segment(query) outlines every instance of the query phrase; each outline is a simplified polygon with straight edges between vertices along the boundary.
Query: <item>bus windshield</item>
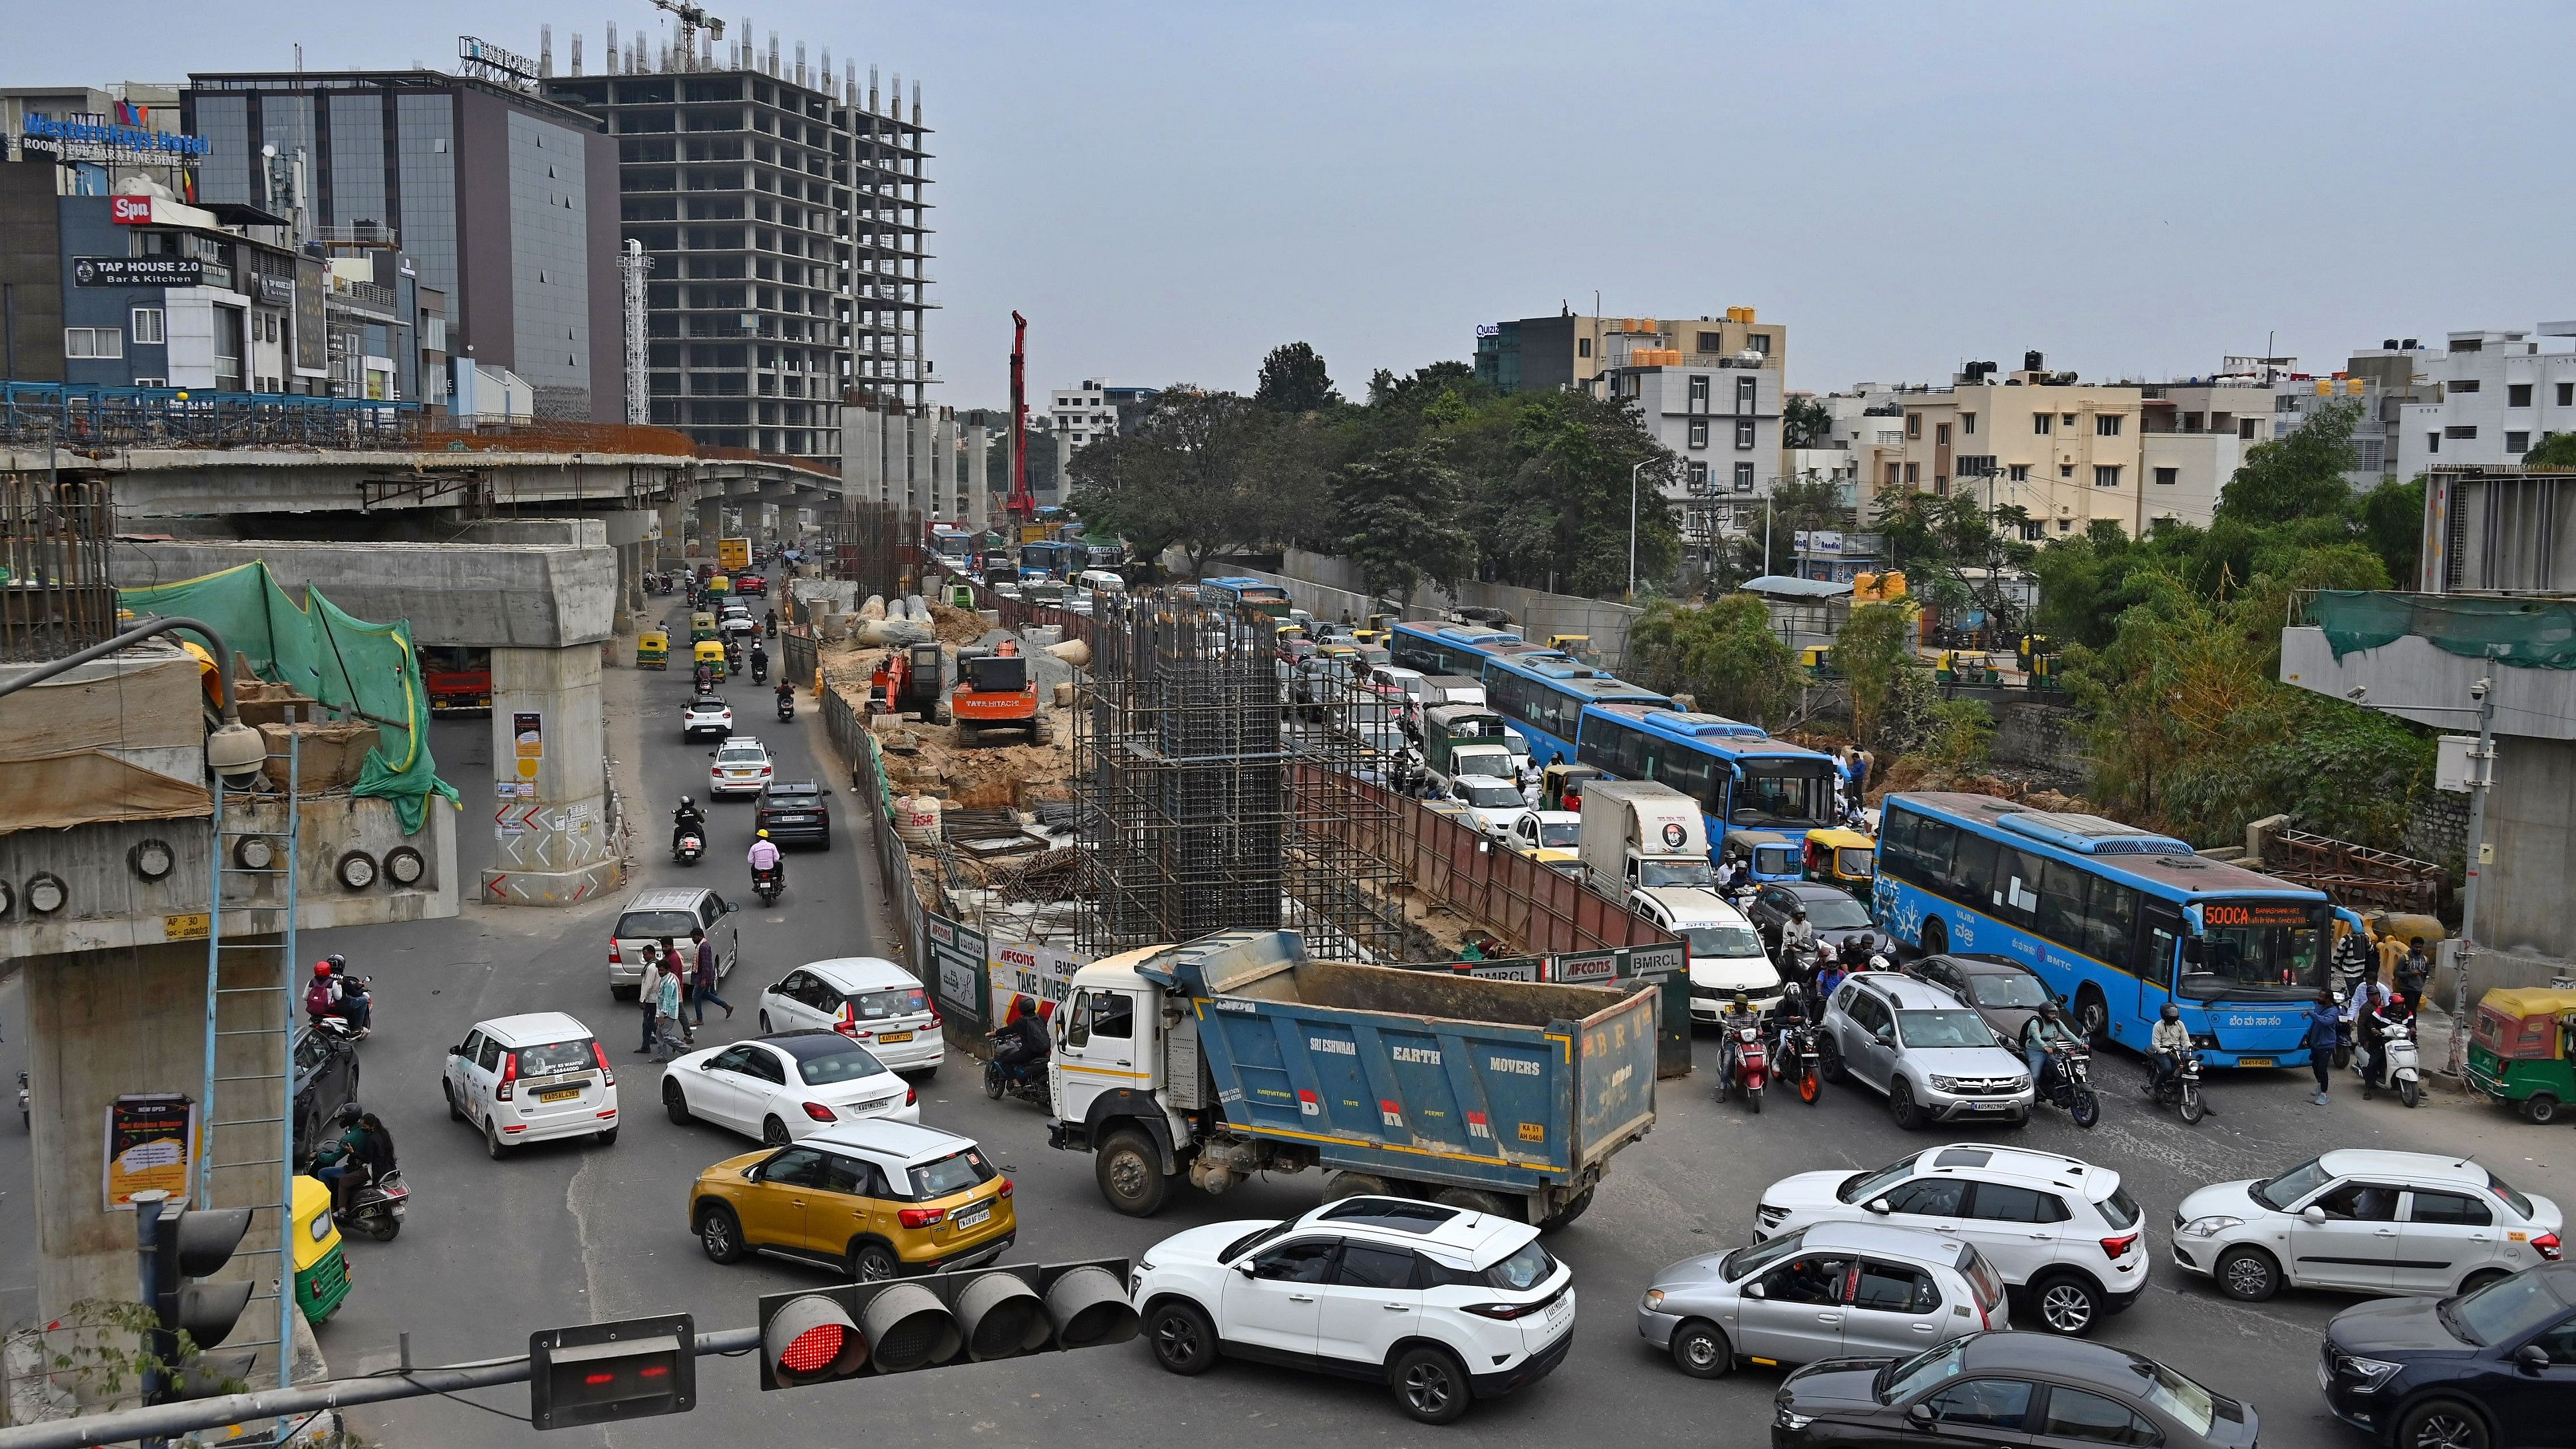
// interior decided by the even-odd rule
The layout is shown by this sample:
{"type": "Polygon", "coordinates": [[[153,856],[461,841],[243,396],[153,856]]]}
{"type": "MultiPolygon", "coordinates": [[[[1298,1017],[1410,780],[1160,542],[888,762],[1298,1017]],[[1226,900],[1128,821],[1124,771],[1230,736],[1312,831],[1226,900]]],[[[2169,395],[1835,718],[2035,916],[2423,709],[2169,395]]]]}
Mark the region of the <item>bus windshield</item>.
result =
{"type": "Polygon", "coordinates": [[[1766,767],[1750,764],[1742,767],[1729,820],[1731,824],[1749,826],[1813,825],[1829,823],[1832,797],[1824,768],[1818,765],[1766,767]]]}
{"type": "Polygon", "coordinates": [[[2259,900],[2238,902],[2212,901],[2203,906],[2204,931],[2199,939],[2199,960],[2183,964],[2178,993],[2191,999],[2300,999],[2312,996],[2320,987],[2324,962],[2323,936],[2329,908],[2322,902],[2259,900]]]}

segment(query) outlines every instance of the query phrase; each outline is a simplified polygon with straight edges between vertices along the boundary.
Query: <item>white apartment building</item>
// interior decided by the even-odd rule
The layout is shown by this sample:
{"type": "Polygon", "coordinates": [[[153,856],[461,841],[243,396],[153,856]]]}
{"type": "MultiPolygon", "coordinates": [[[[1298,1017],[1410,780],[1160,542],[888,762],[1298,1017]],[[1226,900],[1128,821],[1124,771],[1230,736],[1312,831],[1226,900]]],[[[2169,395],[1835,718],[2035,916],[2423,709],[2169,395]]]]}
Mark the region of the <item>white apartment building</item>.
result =
{"type": "Polygon", "coordinates": [[[1077,449],[1091,441],[1115,434],[1117,427],[1116,407],[1108,402],[1103,384],[1096,380],[1086,380],[1075,388],[1054,390],[1049,411],[1051,429],[1072,448],[1077,449]]]}
{"type": "Polygon", "coordinates": [[[2216,376],[2140,387],[2140,507],[2143,527],[2163,518],[2202,527],[2211,522],[2220,495],[2252,447],[2271,438],[2274,425],[2275,391],[2260,373],[2229,371],[2216,376]]]}
{"type": "Polygon", "coordinates": [[[2345,479],[2357,492],[2372,489],[2395,476],[2396,454],[2389,442],[2396,410],[2407,399],[2390,395],[2376,378],[2347,372],[2326,376],[2295,375],[2273,383],[2274,419],[2271,434],[2275,439],[2290,436],[2319,411],[2338,404],[2358,406],[2352,438],[2352,466],[2345,471],[2345,479]]]}
{"type": "Polygon", "coordinates": [[[1628,364],[1607,369],[1603,378],[1612,395],[1633,400],[1648,431],[1682,461],[1678,476],[1666,480],[1662,491],[1682,509],[1685,546],[1707,548],[1727,527],[1741,505],[1767,496],[1781,481],[1783,371],[1746,360],[1749,365],[1682,365],[1677,352],[1642,349],[1632,353],[1628,364]]]}
{"type": "Polygon", "coordinates": [[[2474,465],[2518,464],[2539,441],[2553,433],[2576,431],[2576,350],[2543,351],[2540,339],[2576,337],[2576,321],[2544,323],[2535,330],[2450,332],[2445,352],[2419,351],[2412,354],[2415,399],[2395,408],[2396,477],[2411,478],[2438,464],[2474,465]]]}

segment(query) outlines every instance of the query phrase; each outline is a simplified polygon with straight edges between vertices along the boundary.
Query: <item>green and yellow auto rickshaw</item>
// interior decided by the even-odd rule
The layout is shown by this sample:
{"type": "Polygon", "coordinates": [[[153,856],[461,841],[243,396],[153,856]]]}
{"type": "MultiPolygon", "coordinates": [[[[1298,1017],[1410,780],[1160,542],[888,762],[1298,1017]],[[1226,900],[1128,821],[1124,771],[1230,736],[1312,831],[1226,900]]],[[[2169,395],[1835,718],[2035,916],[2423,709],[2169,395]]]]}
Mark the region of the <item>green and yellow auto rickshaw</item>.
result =
{"type": "Polygon", "coordinates": [[[2475,1013],[2465,1067],[2466,1080],[2495,1101],[2515,1104],[2529,1121],[2545,1124],[2563,1119],[2576,1099],[2576,989],[2561,987],[2495,988],[2482,998],[2475,1013]]]}
{"type": "Polygon", "coordinates": [[[295,1267],[294,1288],[296,1303],[309,1324],[319,1325],[332,1315],[348,1296],[351,1284],[340,1237],[332,1214],[330,1189],[312,1176],[299,1175],[293,1179],[293,1242],[295,1267]]]}
{"type": "Polygon", "coordinates": [[[1863,832],[1837,827],[1811,829],[1805,836],[1805,869],[1808,880],[1839,886],[1866,903],[1874,887],[1875,841],[1863,832]]]}
{"type": "Polygon", "coordinates": [[[716,617],[712,612],[693,612],[690,616],[690,628],[689,639],[694,644],[718,640],[718,627],[716,617]]]}
{"type": "Polygon", "coordinates": [[[640,669],[668,670],[669,637],[666,631],[659,629],[649,629],[639,632],[635,649],[635,666],[640,669]]]}

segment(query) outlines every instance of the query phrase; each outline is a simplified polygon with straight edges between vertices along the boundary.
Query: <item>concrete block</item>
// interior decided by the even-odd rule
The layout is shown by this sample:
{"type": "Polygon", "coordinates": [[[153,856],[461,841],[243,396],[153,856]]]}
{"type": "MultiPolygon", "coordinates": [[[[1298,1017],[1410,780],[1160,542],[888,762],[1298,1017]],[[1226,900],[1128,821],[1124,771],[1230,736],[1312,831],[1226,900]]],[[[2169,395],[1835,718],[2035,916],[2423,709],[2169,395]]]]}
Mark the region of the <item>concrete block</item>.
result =
{"type": "Polygon", "coordinates": [[[340,608],[357,617],[381,622],[408,621],[416,644],[547,648],[602,641],[611,635],[618,590],[618,557],[609,547],[503,544],[120,541],[111,547],[110,576],[121,585],[165,583],[204,575],[264,558],[284,588],[317,587],[340,608]]]}

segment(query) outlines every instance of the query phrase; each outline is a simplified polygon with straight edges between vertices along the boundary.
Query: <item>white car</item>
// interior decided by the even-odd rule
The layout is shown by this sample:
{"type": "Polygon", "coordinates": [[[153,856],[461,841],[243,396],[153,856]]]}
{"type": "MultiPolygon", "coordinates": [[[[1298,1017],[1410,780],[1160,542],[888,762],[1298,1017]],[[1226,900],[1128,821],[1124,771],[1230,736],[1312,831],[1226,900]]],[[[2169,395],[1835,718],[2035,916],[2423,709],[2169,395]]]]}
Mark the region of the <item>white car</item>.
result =
{"type": "Polygon", "coordinates": [[[709,770],[709,795],[719,799],[729,795],[757,795],[768,785],[773,774],[773,763],[764,745],[752,737],[738,736],[729,739],[709,756],[714,761],[709,770]]]}
{"type": "Polygon", "coordinates": [[[565,1012],[539,1012],[479,1021],[447,1055],[441,1087],[451,1119],[475,1124],[484,1134],[488,1155],[498,1161],[513,1147],[544,1140],[586,1136],[604,1147],[615,1142],[618,1126],[617,1080],[602,1047],[587,1027],[565,1012]]]}
{"type": "Polygon", "coordinates": [[[1461,775],[1451,781],[1448,790],[1450,797],[1463,805],[1476,828],[1494,841],[1509,844],[1518,818],[1529,813],[1520,789],[1505,780],[1480,775],[1461,775]]]}
{"type": "Polygon", "coordinates": [[[1156,1244],[1135,1264],[1129,1290],[1158,1363],[1176,1375],[1202,1374],[1223,1355],[1330,1372],[1387,1384],[1406,1413],[1423,1423],[1449,1423],[1465,1413],[1473,1399],[1497,1397],[1551,1373],[1569,1349],[1577,1309],[1571,1270],[1540,1246],[1536,1227],[1477,1211],[1393,1197],[1358,1196],[1329,1203],[1295,1219],[1221,1222],[1189,1230],[1156,1244]]]}
{"type": "Polygon", "coordinates": [[[762,1031],[814,1029],[833,1030],[869,1049],[892,1070],[930,1079],[944,1060],[943,1021],[922,982],[898,964],[882,957],[844,957],[806,963],[763,991],[757,1001],[762,1031]]]}
{"type": "Polygon", "coordinates": [[[722,699],[712,695],[703,695],[690,700],[684,707],[682,725],[683,739],[688,742],[707,734],[719,739],[728,737],[732,731],[733,717],[731,709],[722,699]]]}
{"type": "Polygon", "coordinates": [[[1874,1222],[1937,1233],[1975,1246],[2011,1288],[2024,1292],[2040,1328],[2079,1337],[2135,1303],[2147,1284],[2149,1251],[2141,1211],[2114,1171],[2046,1152],[1963,1143],[1927,1149],[1873,1172],[1833,1170],[1797,1174],[1774,1183],[1762,1193],[1756,1215],[1756,1238],[1767,1239],[1819,1222],[1874,1222]]]}
{"type": "Polygon", "coordinates": [[[1739,992],[1758,1010],[1767,1014],[1779,1007],[1782,980],[1749,919],[1711,889],[1694,887],[1647,887],[1630,891],[1628,908],[1685,942],[1688,963],[1690,1010],[1694,1021],[1716,1022],[1739,992]]]}
{"type": "Polygon", "coordinates": [[[2327,1153],[2270,1179],[2213,1184],[2187,1195],[2174,1216],[2173,1262],[2187,1271],[2212,1277],[2229,1296],[2248,1302],[2268,1299],[2283,1286],[2317,1287],[2377,1294],[2440,1296],[2465,1293],[2525,1268],[2562,1259],[2562,1210],[2547,1198],[2527,1196],[2467,1157],[2347,1148],[2327,1153]]]}
{"type": "Polygon", "coordinates": [[[835,1032],[800,1030],[688,1053],[671,1061],[662,1078],[661,1100],[671,1121],[681,1125],[700,1118],[774,1145],[782,1145],[843,1122],[872,1119],[918,1123],[917,1092],[865,1048],[835,1032]]]}

